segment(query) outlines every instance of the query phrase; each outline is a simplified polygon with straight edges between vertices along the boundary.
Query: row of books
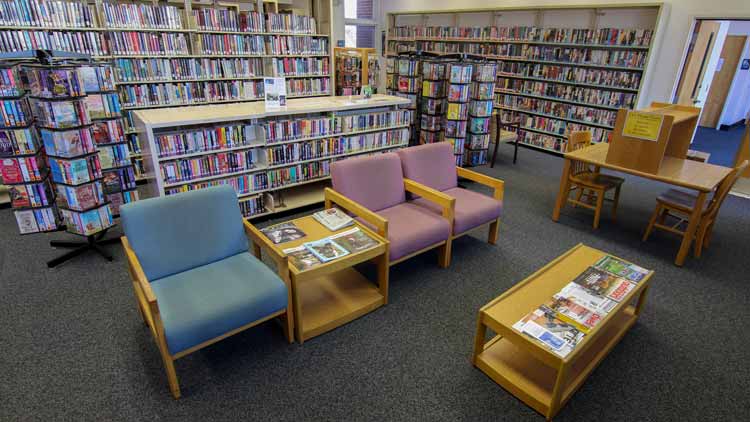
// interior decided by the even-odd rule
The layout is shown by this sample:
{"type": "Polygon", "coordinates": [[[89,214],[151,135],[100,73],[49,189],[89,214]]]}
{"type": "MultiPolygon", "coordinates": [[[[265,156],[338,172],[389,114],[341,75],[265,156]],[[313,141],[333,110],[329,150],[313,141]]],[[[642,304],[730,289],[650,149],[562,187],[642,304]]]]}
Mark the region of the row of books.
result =
{"type": "Polygon", "coordinates": [[[0,97],[17,97],[23,95],[25,92],[21,78],[20,66],[8,66],[10,67],[0,68],[0,97]]]}
{"type": "Polygon", "coordinates": [[[139,195],[137,190],[132,190],[130,191],[118,192],[111,194],[106,195],[106,199],[109,203],[110,208],[113,216],[118,216],[120,213],[120,207],[125,204],[139,200],[139,195]]]}
{"type": "Polygon", "coordinates": [[[66,226],[66,230],[80,235],[87,236],[97,233],[114,225],[113,216],[111,212],[110,207],[105,205],[99,208],[84,212],[78,212],[65,209],[60,209],[61,216],[66,226]]]}
{"type": "Polygon", "coordinates": [[[170,59],[160,58],[119,58],[114,60],[114,65],[119,69],[118,76],[118,82],[137,82],[166,81],[186,79],[212,79],[242,77],[256,77],[264,74],[262,58],[174,58],[170,59]]]}
{"type": "Polygon", "coordinates": [[[270,32],[286,32],[302,34],[316,34],[317,32],[316,18],[309,16],[285,13],[280,14],[274,13],[267,13],[265,31],[270,32]]]}
{"type": "Polygon", "coordinates": [[[476,150],[466,149],[462,157],[463,159],[461,165],[466,166],[478,166],[483,165],[487,163],[488,156],[488,152],[486,148],[481,150],[476,150]]]}
{"type": "Polygon", "coordinates": [[[73,129],[65,131],[54,131],[46,129],[40,129],[40,134],[47,154],[54,156],[67,158],[74,157],[91,153],[97,151],[92,131],[90,127],[82,127],[84,128],[73,129]]]}
{"type": "MultiPolygon", "coordinates": [[[[442,81],[446,79],[448,69],[450,65],[447,63],[432,62],[428,61],[424,61],[422,64],[422,76],[424,80],[442,81]]],[[[393,61],[389,57],[388,61],[393,61]]]]}
{"type": "Polygon", "coordinates": [[[330,91],[330,80],[327,78],[295,78],[295,79],[286,79],[286,91],[289,96],[302,95],[327,95],[330,91]]]}
{"type": "Polygon", "coordinates": [[[220,9],[207,8],[203,9],[197,9],[193,10],[193,16],[198,28],[204,30],[224,31],[245,32],[258,32],[262,31],[263,22],[260,14],[256,12],[237,12],[231,9],[220,9]]]}
{"type": "Polygon", "coordinates": [[[556,152],[565,152],[566,142],[561,138],[540,133],[532,132],[522,129],[520,129],[518,135],[519,143],[525,144],[544,149],[556,152]]]}
{"type": "Polygon", "coordinates": [[[25,184],[9,186],[8,192],[11,200],[11,206],[14,208],[36,208],[50,206],[55,203],[55,197],[48,179],[39,183],[25,184]]]}
{"type": "Polygon", "coordinates": [[[614,126],[617,115],[616,111],[563,103],[552,100],[548,100],[505,94],[497,94],[495,102],[498,106],[545,115],[548,117],[554,117],[582,122],[587,122],[607,126],[614,126]]]}
{"type": "Polygon", "coordinates": [[[28,26],[51,27],[90,28],[94,26],[93,10],[85,3],[54,0],[1,0],[0,5],[0,26],[28,26]]]}
{"type": "Polygon", "coordinates": [[[263,75],[278,76],[295,76],[318,75],[327,75],[330,73],[329,60],[327,57],[318,58],[312,57],[306,57],[304,58],[271,58],[264,70],[263,75]]]}
{"type": "Polygon", "coordinates": [[[312,117],[310,118],[268,120],[263,125],[266,143],[271,143],[311,137],[322,136],[333,134],[336,130],[334,120],[330,117],[312,117]]]}
{"type": "Polygon", "coordinates": [[[635,289],[638,283],[645,279],[649,271],[636,265],[625,262],[611,256],[605,256],[582,273],[551,298],[513,325],[514,329],[530,337],[562,358],[567,357],[586,336],[635,289]]]}
{"type": "Polygon", "coordinates": [[[22,155],[31,154],[37,152],[40,146],[40,142],[37,135],[37,131],[32,128],[23,128],[21,129],[0,129],[0,157],[6,157],[16,155],[22,155]]]}
{"type": "Polygon", "coordinates": [[[94,181],[96,182],[75,186],[57,185],[57,201],[60,206],[75,211],[82,211],[97,207],[105,203],[105,198],[103,186],[101,181],[94,181]]]}
{"type": "Polygon", "coordinates": [[[14,213],[20,233],[25,234],[53,231],[58,230],[58,224],[59,220],[56,214],[55,209],[50,207],[51,208],[46,208],[26,210],[16,210],[14,213]]]}
{"type": "Polygon", "coordinates": [[[74,31],[72,32],[52,30],[39,31],[19,30],[2,30],[0,33],[0,52],[14,52],[43,49],[44,50],[54,50],[71,51],[94,56],[108,55],[110,51],[103,33],[97,32],[82,32],[74,31]]]}
{"type": "Polygon", "coordinates": [[[178,193],[207,188],[212,186],[229,185],[234,188],[238,195],[245,195],[268,188],[268,180],[266,172],[259,172],[255,173],[239,175],[226,178],[210,180],[197,183],[188,183],[173,187],[164,188],[165,195],[177,194],[178,193]]]}
{"type": "Polygon", "coordinates": [[[102,171],[103,175],[102,181],[104,185],[104,191],[106,195],[120,191],[124,191],[136,189],[136,178],[133,166],[120,168],[106,169],[102,171]]]}
{"type": "Polygon", "coordinates": [[[181,33],[169,33],[165,32],[159,33],[131,31],[120,31],[108,33],[106,38],[108,54],[117,55],[186,55],[190,54],[190,50],[188,46],[188,35],[181,33]]]}
{"type": "Polygon", "coordinates": [[[267,172],[268,184],[269,188],[279,188],[287,185],[329,176],[330,174],[330,161],[316,161],[309,163],[296,165],[273,170],[267,172]]]}
{"type": "Polygon", "coordinates": [[[86,102],[82,99],[67,101],[55,101],[33,100],[32,103],[37,121],[37,125],[40,127],[57,129],[68,128],[90,124],[91,122],[89,114],[86,108],[86,102]]]}
{"type": "Polygon", "coordinates": [[[121,114],[121,110],[119,98],[117,93],[105,93],[101,94],[90,94],[85,97],[84,103],[89,113],[90,119],[100,119],[119,118],[121,114]]]}
{"type": "Polygon", "coordinates": [[[498,41],[524,41],[558,43],[567,43],[618,46],[630,46],[645,47],[649,46],[653,35],[653,30],[647,29],[621,28],[601,28],[597,29],[581,28],[546,28],[530,26],[501,27],[497,26],[479,27],[422,26],[421,26],[403,26],[390,29],[390,36],[405,38],[453,38],[498,41]]]}
{"type": "Polygon", "coordinates": [[[344,137],[334,137],[270,147],[265,150],[268,165],[279,165],[335,155],[340,155],[389,146],[402,145],[407,143],[409,139],[409,128],[344,137]]]}
{"type": "Polygon", "coordinates": [[[97,153],[86,157],[73,159],[61,159],[49,157],[49,165],[51,172],[52,178],[55,183],[62,183],[70,185],[77,185],[90,182],[102,178],[102,168],[97,153]]]}
{"type": "Polygon", "coordinates": [[[575,67],[562,65],[539,64],[520,62],[509,62],[507,61],[502,63],[499,75],[507,77],[517,76],[524,77],[529,77],[583,84],[591,84],[606,87],[634,89],[639,89],[641,78],[640,72],[575,67]]]}
{"type": "Polygon", "coordinates": [[[98,151],[101,165],[103,170],[109,169],[109,168],[126,166],[130,164],[130,156],[129,149],[126,144],[117,144],[101,146],[98,147],[98,151]]]}
{"type": "Polygon", "coordinates": [[[389,127],[407,124],[410,122],[410,110],[392,110],[379,112],[373,111],[367,113],[355,112],[351,114],[342,113],[335,115],[333,119],[334,127],[334,133],[344,133],[364,130],[382,127],[389,127]]]}
{"type": "Polygon", "coordinates": [[[274,36],[265,36],[265,49],[269,54],[292,55],[304,55],[311,54],[328,55],[328,38],[324,37],[306,37],[292,36],[276,35],[274,36]]]}
{"type": "Polygon", "coordinates": [[[419,75],[419,64],[418,60],[411,58],[397,58],[397,70],[395,73],[402,76],[415,76],[419,75]]]}
{"type": "Polygon", "coordinates": [[[169,183],[188,181],[205,177],[233,173],[241,171],[254,169],[259,159],[258,152],[252,149],[243,151],[218,153],[160,163],[160,169],[162,180],[169,183]]]}
{"type": "Polygon", "coordinates": [[[1,105],[0,110],[0,114],[2,114],[2,120],[3,127],[16,127],[29,125],[33,120],[33,116],[27,98],[21,98],[17,99],[4,99],[0,100],[1,105]]]}
{"type": "Polygon", "coordinates": [[[28,80],[28,86],[32,96],[46,98],[75,97],[86,96],[86,90],[83,83],[82,76],[79,72],[77,67],[59,67],[57,68],[35,67],[26,69],[26,73],[28,80]]]}
{"type": "Polygon", "coordinates": [[[406,93],[417,93],[421,86],[421,81],[419,77],[409,76],[403,76],[399,75],[398,80],[398,88],[399,92],[406,93]]]}
{"type": "Polygon", "coordinates": [[[108,27],[112,28],[151,29],[179,29],[183,28],[182,17],[182,11],[174,6],[150,4],[136,4],[114,3],[102,2],[104,24],[108,27]]]}
{"type": "Polygon", "coordinates": [[[515,112],[503,110],[501,114],[503,121],[513,121],[520,118],[521,126],[525,129],[538,130],[562,137],[566,138],[569,133],[573,131],[584,130],[591,132],[593,142],[607,142],[610,136],[611,131],[606,129],[584,126],[580,124],[572,123],[552,118],[543,117],[525,114],[521,112],[515,112]]]}
{"type": "Polygon", "coordinates": [[[267,212],[265,200],[262,194],[257,196],[239,200],[239,205],[241,213],[245,218],[251,217],[260,214],[267,212]]]}
{"type": "Polygon", "coordinates": [[[583,88],[570,85],[553,83],[503,78],[498,78],[498,89],[509,91],[513,93],[537,95],[563,100],[579,102],[592,106],[602,106],[614,108],[632,108],[638,94],[598,89],[596,88],[583,88]]]}
{"type": "Polygon", "coordinates": [[[174,133],[160,134],[155,137],[155,144],[157,148],[157,155],[162,158],[178,155],[212,151],[222,149],[249,146],[256,142],[256,129],[253,125],[245,124],[209,127],[174,133]]]}
{"type": "Polygon", "coordinates": [[[269,54],[284,55],[328,54],[328,38],[275,35],[253,35],[231,34],[201,34],[198,39],[197,50],[205,54],[237,54],[264,55],[269,54]]]}
{"type": "Polygon", "coordinates": [[[150,106],[192,104],[226,100],[251,100],[261,98],[263,94],[263,80],[235,80],[233,81],[219,81],[213,82],[209,81],[193,82],[173,82],[154,84],[130,85],[120,87],[120,96],[125,107],[141,107],[150,106]]]}
{"type": "Polygon", "coordinates": [[[520,54],[514,54],[508,55],[514,58],[551,61],[578,64],[596,65],[626,67],[636,69],[642,69],[649,54],[645,51],[630,51],[599,49],[568,48],[564,47],[534,46],[523,46],[520,51],[520,54]]]}
{"type": "Polygon", "coordinates": [[[91,127],[94,141],[97,145],[126,142],[122,118],[118,118],[117,119],[113,119],[94,121],[91,127]]]}
{"type": "Polygon", "coordinates": [[[4,158],[0,160],[0,173],[4,184],[13,184],[42,181],[46,176],[46,164],[44,158],[40,155],[34,155],[36,156],[9,158],[4,158]]]}

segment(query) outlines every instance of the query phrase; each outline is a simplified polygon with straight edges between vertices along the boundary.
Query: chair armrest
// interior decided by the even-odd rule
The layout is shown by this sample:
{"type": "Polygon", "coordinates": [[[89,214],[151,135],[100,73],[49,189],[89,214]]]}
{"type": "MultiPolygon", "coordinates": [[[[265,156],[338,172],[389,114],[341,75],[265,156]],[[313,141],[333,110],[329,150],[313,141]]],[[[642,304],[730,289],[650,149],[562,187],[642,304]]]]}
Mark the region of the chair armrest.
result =
{"type": "Polygon", "coordinates": [[[144,298],[148,303],[150,305],[156,304],[156,297],[148,280],[145,275],[138,259],[135,253],[130,246],[126,236],[122,236],[121,240],[125,253],[133,280],[134,284],[138,286],[144,298]]]}
{"type": "Polygon", "coordinates": [[[326,209],[331,208],[333,204],[334,204],[361,218],[376,228],[379,235],[385,239],[388,239],[388,221],[379,215],[360,204],[335,191],[330,188],[325,188],[324,193],[326,209]]]}
{"type": "Polygon", "coordinates": [[[499,201],[502,201],[504,197],[504,181],[463,168],[457,166],[457,176],[476,182],[489,187],[494,188],[494,193],[493,198],[499,201]]]}
{"type": "Polygon", "coordinates": [[[404,178],[404,186],[406,191],[420,196],[428,200],[437,204],[443,208],[442,216],[449,220],[451,224],[453,223],[455,208],[455,199],[439,191],[409,179],[404,178]]]}
{"type": "Polygon", "coordinates": [[[284,282],[289,288],[288,271],[288,257],[266,236],[256,227],[245,219],[243,219],[243,223],[246,234],[253,244],[253,253],[257,259],[261,260],[261,250],[265,250],[277,266],[277,272],[284,282]]]}

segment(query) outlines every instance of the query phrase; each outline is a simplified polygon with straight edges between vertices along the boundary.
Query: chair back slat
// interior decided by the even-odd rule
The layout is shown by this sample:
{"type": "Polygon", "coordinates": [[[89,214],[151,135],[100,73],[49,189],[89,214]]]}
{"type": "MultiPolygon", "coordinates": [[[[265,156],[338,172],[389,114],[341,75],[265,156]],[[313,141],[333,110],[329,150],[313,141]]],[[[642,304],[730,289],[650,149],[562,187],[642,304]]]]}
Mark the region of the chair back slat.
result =
{"type": "Polygon", "coordinates": [[[746,160],[732,170],[719,185],[706,211],[706,217],[711,218],[715,217],[723,202],[734,185],[742,174],[748,167],[750,165],[750,161],[746,160]]]}
{"type": "MultiPolygon", "coordinates": [[[[566,147],[566,152],[572,152],[590,146],[592,139],[591,131],[570,131],[566,147]]],[[[583,173],[587,173],[591,171],[588,165],[585,163],[573,160],[571,164],[572,165],[571,172],[573,176],[583,173]]]]}

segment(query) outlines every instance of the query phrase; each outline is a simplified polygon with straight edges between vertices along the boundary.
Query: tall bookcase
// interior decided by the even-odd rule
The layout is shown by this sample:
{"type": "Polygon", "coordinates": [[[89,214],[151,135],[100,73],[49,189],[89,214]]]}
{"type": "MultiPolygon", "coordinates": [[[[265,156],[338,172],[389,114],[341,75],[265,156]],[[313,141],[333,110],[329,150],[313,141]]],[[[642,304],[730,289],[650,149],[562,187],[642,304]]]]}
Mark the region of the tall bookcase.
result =
{"type": "Polygon", "coordinates": [[[323,201],[323,188],[330,182],[330,162],[354,156],[383,152],[407,146],[410,138],[410,112],[397,107],[408,104],[408,100],[392,96],[374,95],[370,100],[353,100],[348,96],[317,99],[291,99],[285,108],[267,111],[262,103],[189,107],[167,110],[140,111],[135,113],[136,126],[145,136],[144,155],[147,174],[155,180],[147,186],[150,196],[162,196],[227,183],[235,188],[245,218],[254,218],[317,203],[323,201]]]}
{"type": "Polygon", "coordinates": [[[647,68],[661,8],[661,3],[633,5],[611,5],[571,7],[498,8],[454,11],[414,11],[387,14],[386,54],[389,58],[412,51],[443,53],[468,53],[482,56],[498,63],[495,102],[495,109],[508,120],[521,118],[520,144],[557,153],[565,151],[566,134],[572,130],[591,130],[595,142],[607,142],[611,135],[618,108],[635,108],[647,68]]]}
{"type": "Polygon", "coordinates": [[[18,0],[3,1],[6,12],[0,20],[0,52],[47,49],[85,53],[95,58],[112,60],[117,69],[117,86],[127,127],[126,132],[136,168],[143,170],[140,138],[133,125],[132,112],[137,110],[192,105],[256,101],[262,98],[262,77],[267,76],[285,76],[289,98],[298,98],[331,95],[333,91],[333,77],[331,32],[332,0],[295,0],[287,5],[259,0],[224,2],[187,0],[162,2],[146,0],[121,1],[111,0],[18,0]]]}

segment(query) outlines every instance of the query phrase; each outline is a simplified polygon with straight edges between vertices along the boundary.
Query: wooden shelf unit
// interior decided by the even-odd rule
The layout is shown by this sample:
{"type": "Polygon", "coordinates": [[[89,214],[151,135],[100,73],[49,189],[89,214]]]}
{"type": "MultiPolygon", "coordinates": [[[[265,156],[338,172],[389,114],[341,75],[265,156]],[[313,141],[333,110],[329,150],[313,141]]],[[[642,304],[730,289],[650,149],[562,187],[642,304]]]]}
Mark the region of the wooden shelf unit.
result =
{"type": "Polygon", "coordinates": [[[595,90],[623,96],[623,104],[596,103],[560,98],[555,95],[543,95],[523,89],[504,90],[499,86],[496,95],[496,112],[522,117],[519,144],[559,154],[565,151],[566,133],[570,130],[593,130],[597,140],[608,141],[614,126],[614,117],[603,118],[603,112],[616,113],[621,106],[631,109],[637,106],[648,64],[663,6],[660,2],[629,5],[547,6],[537,7],[504,7],[477,9],[414,11],[387,13],[386,57],[393,57],[399,52],[416,50],[443,54],[461,52],[483,55],[489,59],[498,61],[498,80],[511,79],[524,88],[523,84],[545,84],[556,93],[565,88],[595,90]],[[598,30],[606,28],[652,30],[649,43],[642,45],[607,44],[591,42],[564,42],[533,37],[501,37],[505,28],[533,27],[541,30],[552,29],[581,29],[598,30]],[[538,57],[521,52],[511,55],[491,54],[498,49],[530,49],[534,48],[599,50],[604,54],[643,54],[642,66],[628,66],[599,63],[547,60],[545,55],[540,53],[538,57]],[[496,27],[500,35],[491,37],[480,31],[477,37],[433,36],[415,30],[430,27],[471,28],[496,27]],[[585,121],[577,114],[557,115],[524,106],[538,101],[548,101],[547,111],[553,107],[570,110],[573,106],[599,110],[599,116],[591,112],[585,121]],[[622,83],[612,79],[609,83],[593,83],[584,76],[567,79],[563,71],[584,73],[620,72],[631,76],[622,83]],[[549,65],[558,67],[557,75],[552,74],[549,65]],[[433,43],[439,43],[443,51],[433,49],[433,43]],[[511,105],[501,101],[510,95],[511,105]],[[506,67],[516,71],[505,72],[506,67]]]}
{"type": "Polygon", "coordinates": [[[407,104],[408,100],[391,96],[375,95],[369,100],[352,100],[348,97],[327,97],[289,100],[286,107],[278,109],[265,109],[264,103],[213,105],[135,111],[134,116],[137,131],[144,136],[143,157],[147,177],[154,180],[145,190],[148,196],[165,196],[171,188],[199,189],[203,186],[188,186],[208,182],[220,182],[240,176],[267,175],[266,185],[238,193],[238,199],[243,202],[263,195],[266,208],[247,218],[264,216],[323,202],[323,188],[329,185],[330,174],[326,172],[305,177],[277,186],[271,184],[270,173],[299,165],[318,164],[324,166],[333,161],[349,157],[389,151],[408,146],[408,115],[398,121],[358,130],[347,130],[274,142],[268,142],[265,136],[267,122],[275,120],[293,120],[307,118],[329,118],[354,114],[364,114],[390,112],[409,113],[397,107],[407,104]],[[196,152],[159,156],[158,136],[231,125],[242,125],[253,137],[250,143],[246,145],[196,152]],[[173,162],[179,166],[188,165],[179,161],[232,152],[243,152],[255,149],[254,167],[192,177],[187,180],[167,181],[162,175],[162,164],[173,162]],[[365,136],[397,131],[407,131],[406,135],[396,133],[391,141],[361,146],[350,146],[345,150],[338,150],[322,155],[278,163],[268,163],[268,149],[326,140],[357,136],[365,136]]]}
{"type": "MultiPolygon", "coordinates": [[[[118,59],[189,59],[194,62],[206,58],[256,58],[262,61],[260,68],[263,74],[250,77],[244,76],[221,78],[193,78],[189,80],[174,78],[165,78],[157,80],[137,82],[123,80],[121,71],[116,74],[122,103],[125,104],[123,93],[127,86],[140,85],[154,85],[174,83],[193,83],[205,85],[210,82],[226,82],[259,80],[266,76],[276,76],[267,63],[276,58],[302,58],[307,57],[328,58],[328,72],[318,75],[285,76],[291,79],[328,79],[328,92],[306,94],[290,95],[289,98],[297,98],[332,95],[334,76],[332,53],[332,0],[305,0],[294,2],[295,12],[302,10],[305,14],[316,18],[317,33],[313,34],[258,31],[252,32],[201,29],[193,16],[193,9],[227,9],[235,11],[259,11],[264,17],[266,12],[278,13],[280,8],[278,3],[270,4],[262,0],[239,0],[232,3],[183,0],[165,2],[157,4],[179,7],[180,11],[182,28],[128,28],[108,26],[105,18],[104,3],[131,3],[149,5],[158,2],[147,0],[136,0],[125,2],[114,0],[81,0],[73,3],[87,4],[91,12],[91,27],[4,25],[0,26],[0,33],[12,31],[94,33],[102,37],[102,41],[108,39],[112,34],[124,32],[180,34],[185,35],[189,54],[112,54],[93,55],[94,58],[107,60],[118,59]],[[323,54],[203,54],[200,48],[200,37],[204,34],[261,36],[265,37],[282,36],[316,38],[328,39],[327,51],[323,54]]],[[[128,127],[127,134],[136,170],[141,169],[143,165],[140,155],[140,141],[137,134],[128,127]]],[[[126,124],[132,120],[129,115],[132,110],[189,105],[193,104],[177,104],[168,101],[163,104],[126,106],[122,108],[126,124]]],[[[210,104],[258,101],[262,98],[234,98],[228,99],[202,101],[196,104],[210,104]]],[[[76,48],[71,46],[69,50],[79,52],[76,48]]],[[[147,179],[139,174],[140,181],[147,179]]]]}

